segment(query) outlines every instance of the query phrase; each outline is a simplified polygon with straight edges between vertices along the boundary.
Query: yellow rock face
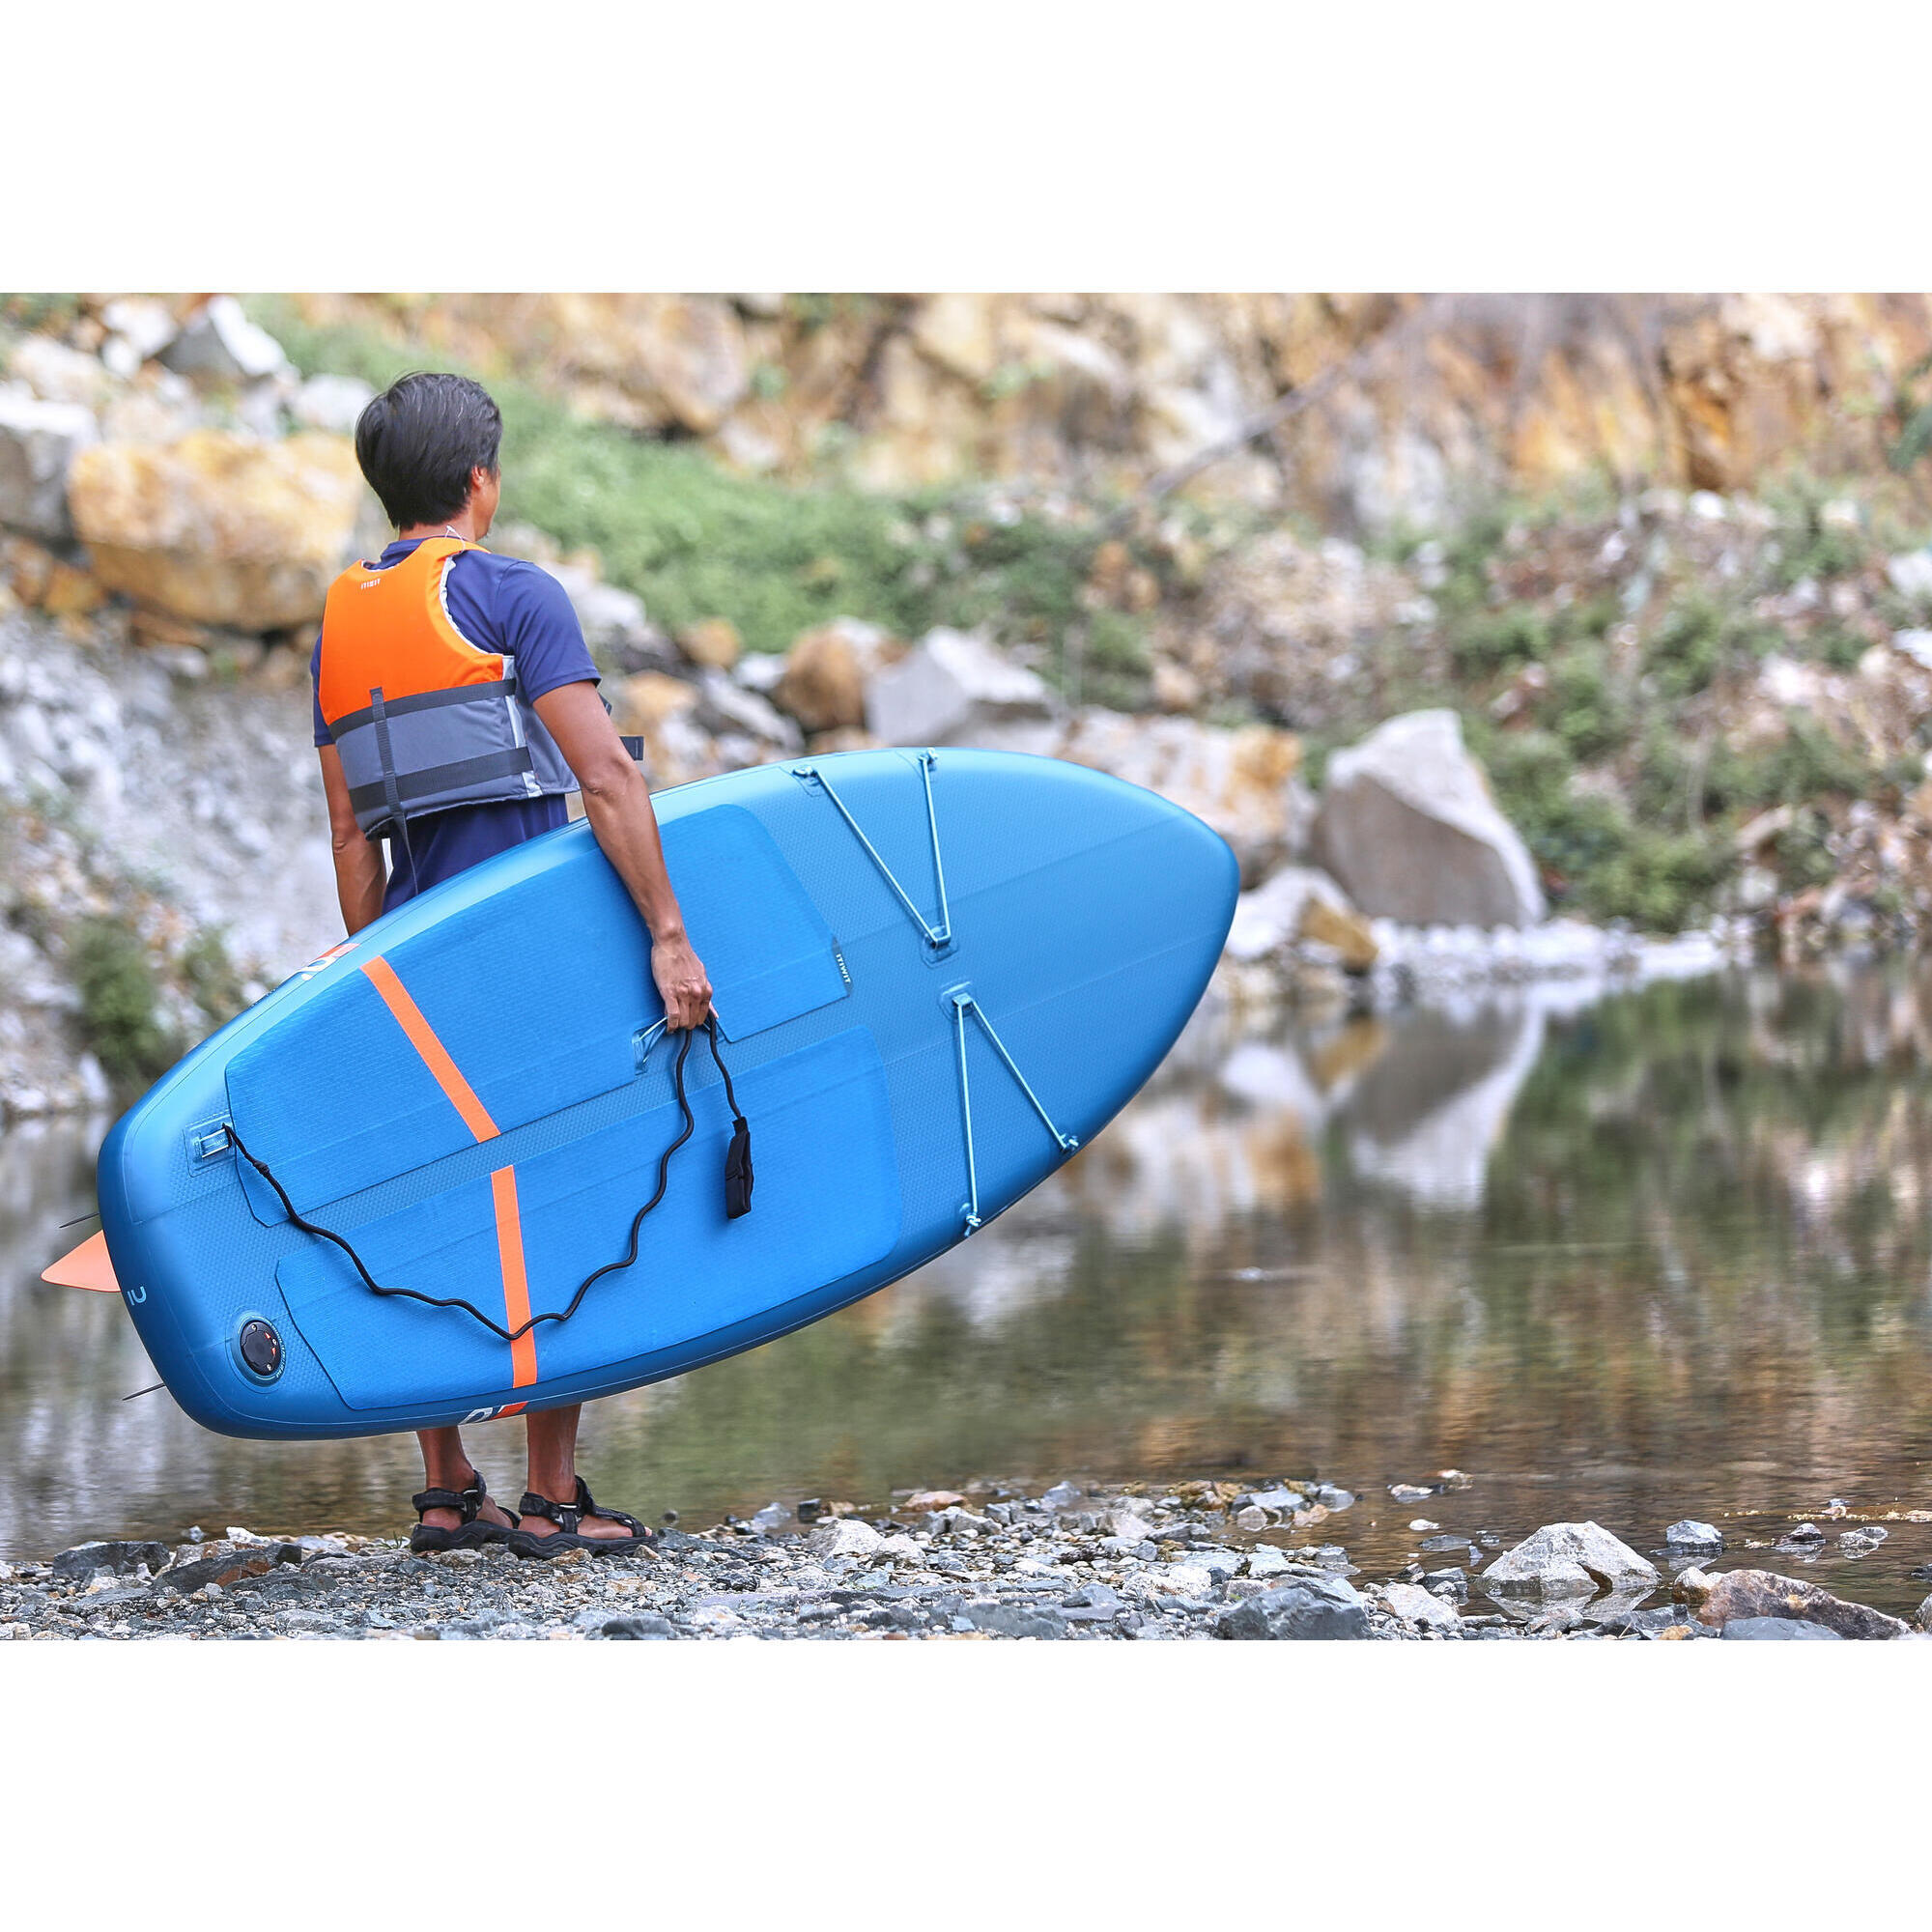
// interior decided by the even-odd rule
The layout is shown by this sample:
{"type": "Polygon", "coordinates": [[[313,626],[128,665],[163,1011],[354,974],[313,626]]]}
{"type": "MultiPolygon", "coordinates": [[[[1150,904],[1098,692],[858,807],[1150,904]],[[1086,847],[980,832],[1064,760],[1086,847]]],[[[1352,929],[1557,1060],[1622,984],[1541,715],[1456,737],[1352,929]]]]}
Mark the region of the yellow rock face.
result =
{"type": "Polygon", "coordinates": [[[742,325],[729,304],[713,297],[670,295],[558,295],[518,298],[521,306],[510,347],[541,347],[544,359],[584,406],[594,412],[648,430],[672,424],[703,434],[715,431],[747,390],[750,375],[742,325]]]}
{"type": "Polygon", "coordinates": [[[1282,397],[1346,367],[1348,375],[1311,408],[1207,469],[1186,486],[1189,496],[1238,498],[1326,519],[1341,505],[1369,522],[1398,512],[1426,522],[1447,512],[1457,479],[1535,492],[1604,474],[1622,487],[1756,488],[1800,460],[1824,472],[1884,466],[1901,397],[1923,400],[1924,381],[1910,373],[1932,347],[1932,298],[1922,296],[1255,295],[970,294],[788,298],[740,309],[724,297],[657,295],[305,296],[297,302],[309,321],[401,328],[469,363],[507,367],[586,412],[646,431],[675,425],[704,438],[740,468],[810,470],[822,430],[836,422],[856,435],[851,473],[871,487],[897,488],[973,475],[1141,486],[1159,469],[1213,446],[1282,397]]]}
{"type": "Polygon", "coordinates": [[[735,625],[726,617],[710,617],[692,624],[679,633],[676,643],[687,660],[698,666],[728,670],[736,664],[742,652],[742,640],[735,625]]]}
{"type": "Polygon", "coordinates": [[[970,384],[983,384],[993,376],[1000,360],[999,326],[993,301],[978,295],[942,294],[927,298],[915,314],[910,329],[915,343],[926,356],[970,384]]]}
{"type": "Polygon", "coordinates": [[[98,609],[106,599],[106,591],[98,579],[58,560],[53,566],[44,591],[40,601],[43,609],[53,616],[80,616],[98,609]]]}
{"type": "Polygon", "coordinates": [[[621,732],[639,735],[643,741],[643,767],[652,785],[659,788],[711,776],[718,769],[714,748],[707,734],[698,726],[693,715],[699,695],[694,685],[658,672],[642,672],[621,680],[611,693],[614,722],[621,732]]]}
{"type": "Polygon", "coordinates": [[[693,685],[662,673],[646,671],[623,679],[611,694],[613,717],[620,730],[633,734],[649,734],[669,719],[687,714],[696,706],[698,694],[693,685]]]}
{"type": "Polygon", "coordinates": [[[312,433],[270,443],[206,429],[168,444],[102,443],[83,451],[70,473],[69,497],[76,530],[91,552],[96,576],[105,587],[172,616],[246,631],[279,630],[319,619],[329,583],[348,559],[365,489],[348,439],[312,433]]]}
{"type": "Polygon", "coordinates": [[[794,717],[810,733],[861,725],[865,721],[865,677],[855,646],[834,626],[802,635],[788,654],[785,670],[772,696],[780,708],[794,717]]]}
{"type": "Polygon", "coordinates": [[[1360,973],[1374,966],[1379,951],[1368,924],[1357,913],[1346,912],[1328,903],[1319,895],[1311,894],[1304,907],[1299,925],[1299,936],[1334,946],[1347,969],[1360,973]]]}

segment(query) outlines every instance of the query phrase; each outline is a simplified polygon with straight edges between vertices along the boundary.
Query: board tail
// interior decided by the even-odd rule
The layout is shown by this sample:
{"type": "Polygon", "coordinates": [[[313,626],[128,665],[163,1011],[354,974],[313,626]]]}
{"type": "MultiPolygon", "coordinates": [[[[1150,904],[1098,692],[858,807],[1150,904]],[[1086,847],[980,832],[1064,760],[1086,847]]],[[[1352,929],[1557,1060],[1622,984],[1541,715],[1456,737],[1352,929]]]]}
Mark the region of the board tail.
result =
{"type": "Polygon", "coordinates": [[[98,1232],[45,1269],[41,1278],[47,1283],[100,1293],[119,1293],[120,1288],[108,1252],[103,1230],[98,1232]]]}

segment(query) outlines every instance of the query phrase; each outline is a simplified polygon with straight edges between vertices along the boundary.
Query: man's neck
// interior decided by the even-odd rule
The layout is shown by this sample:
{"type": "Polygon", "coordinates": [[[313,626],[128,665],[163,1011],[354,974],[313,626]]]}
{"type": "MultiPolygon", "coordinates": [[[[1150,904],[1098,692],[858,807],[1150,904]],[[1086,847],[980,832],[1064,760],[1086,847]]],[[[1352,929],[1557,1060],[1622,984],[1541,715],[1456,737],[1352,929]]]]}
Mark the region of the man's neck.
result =
{"type": "Polygon", "coordinates": [[[474,520],[467,511],[451,519],[434,524],[417,525],[399,529],[395,540],[401,542],[413,542],[431,538],[455,536],[467,542],[476,542],[480,540],[474,527],[474,520]]]}

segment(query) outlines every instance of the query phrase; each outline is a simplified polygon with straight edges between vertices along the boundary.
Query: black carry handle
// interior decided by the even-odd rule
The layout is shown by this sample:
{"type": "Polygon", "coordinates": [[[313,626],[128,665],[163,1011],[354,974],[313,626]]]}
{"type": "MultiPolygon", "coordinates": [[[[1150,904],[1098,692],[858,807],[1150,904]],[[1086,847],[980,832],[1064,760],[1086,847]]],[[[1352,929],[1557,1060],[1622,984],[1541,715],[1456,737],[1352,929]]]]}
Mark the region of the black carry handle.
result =
{"type": "Polygon", "coordinates": [[[702,1023],[713,1058],[723,1078],[726,1098],[732,1112],[734,1130],[727,1151],[724,1174],[724,1201],[727,1219],[738,1219],[751,1211],[753,1178],[749,1123],[737,1105],[730,1076],[720,1052],[716,1015],[711,1013],[702,1023]]]}
{"type": "Polygon", "coordinates": [[[740,1117],[735,1120],[734,1133],[727,1152],[725,1170],[725,1209],[727,1218],[736,1219],[751,1211],[753,1178],[749,1124],[740,1117]]]}

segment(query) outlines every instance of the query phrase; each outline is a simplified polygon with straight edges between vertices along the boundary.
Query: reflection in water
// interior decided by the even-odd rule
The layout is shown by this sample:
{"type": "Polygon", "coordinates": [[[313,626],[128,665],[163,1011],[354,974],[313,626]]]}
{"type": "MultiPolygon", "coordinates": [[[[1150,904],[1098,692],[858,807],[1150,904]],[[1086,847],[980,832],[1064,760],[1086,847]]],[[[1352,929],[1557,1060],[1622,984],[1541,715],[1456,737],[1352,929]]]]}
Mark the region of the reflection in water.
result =
{"type": "Polygon", "coordinates": [[[1387,1181],[1431,1207],[1472,1209],[1481,1202],[1490,1158],[1502,1135],[1519,1093],[1539,1056],[1544,1037],[1542,1009],[1523,1002],[1511,1010],[1484,1012],[1471,1023],[1457,1025],[1435,1013],[1418,1014],[1405,1033],[1402,1054],[1380,1059],[1366,1070],[1348,1109],[1350,1162],[1362,1176],[1387,1181]]]}
{"type": "MultiPolygon", "coordinates": [[[[1592,1516],[1646,1552],[1686,1513],[1719,1522],[1735,1548],[1843,1496],[1857,1515],[1932,1503],[1922,1473],[1932,1436],[1925,1163],[1932,1151],[1932,985],[1908,975],[1833,972],[1657,985],[1578,1010],[1524,998],[1449,1015],[1425,1010],[1240,1041],[1202,1016],[1146,1093],[1045,1188],[915,1278],[781,1343],[592,1410],[585,1462],[594,1486],[631,1506],[706,1516],[813,1493],[882,1503],[892,1489],[999,1478],[1321,1475],[1359,1492],[1357,1508],[1311,1532],[1383,1576],[1418,1546],[1385,1486],[1453,1464],[1477,1478],[1421,1511],[1451,1534],[1514,1538],[1544,1521],[1592,1516]]],[[[37,1286],[37,1267],[73,1238],[56,1224],[89,1206],[93,1133],[67,1126],[0,1138],[0,1554],[40,1553],[84,1535],[225,1527],[398,1529],[417,1475],[407,1439],[281,1446],[225,1441],[189,1425],[164,1394],[119,1402],[154,1377],[116,1301],[37,1286]]],[[[1925,1594],[1905,1573],[1932,1555],[1932,1527],[1896,1520],[1880,1551],[1854,1563],[1829,1544],[1807,1575],[1895,1610],[1925,1594]]],[[[515,1424],[477,1431],[478,1453],[499,1492],[521,1487],[515,1424]]]]}

